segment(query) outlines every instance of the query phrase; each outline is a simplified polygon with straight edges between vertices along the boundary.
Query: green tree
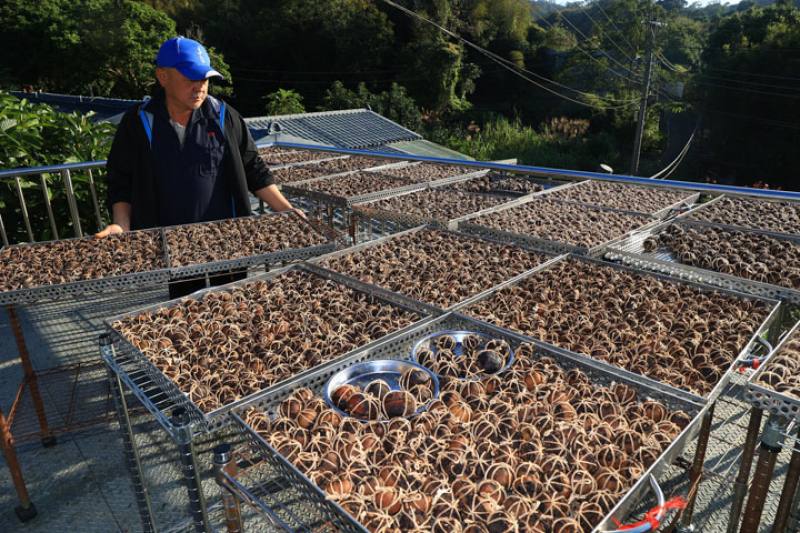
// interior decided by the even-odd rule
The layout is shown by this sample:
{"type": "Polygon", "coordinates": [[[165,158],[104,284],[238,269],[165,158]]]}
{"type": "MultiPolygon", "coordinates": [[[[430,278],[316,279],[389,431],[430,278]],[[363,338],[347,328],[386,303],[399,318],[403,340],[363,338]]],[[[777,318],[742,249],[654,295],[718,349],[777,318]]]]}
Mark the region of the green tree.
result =
{"type": "MultiPolygon", "coordinates": [[[[153,71],[156,52],[163,41],[176,35],[175,22],[165,14],[143,3],[127,0],[43,0],[39,2],[28,2],[21,0],[8,0],[0,5],[0,17],[4,30],[0,36],[0,62],[12,77],[7,83],[18,86],[25,85],[48,91],[121,97],[138,99],[147,94],[155,80],[153,71]]],[[[230,79],[229,70],[222,57],[212,48],[209,52],[216,68],[230,79]]]]}
{"type": "Polygon", "coordinates": [[[354,90],[347,89],[342,82],[336,81],[325,93],[320,110],[333,110],[363,108],[368,108],[395,121],[412,130],[419,130],[422,125],[422,115],[414,100],[408,94],[405,88],[393,82],[389,91],[378,93],[371,93],[363,82],[354,90]]]}
{"type": "MultiPolygon", "coordinates": [[[[12,168],[47,165],[104,159],[108,153],[114,130],[112,124],[92,122],[91,115],[59,113],[49,106],[18,99],[6,93],[0,92],[0,168],[12,168]]],[[[24,229],[21,207],[11,181],[0,182],[0,211],[12,241],[28,240],[24,229]]],[[[22,179],[31,225],[37,241],[52,237],[42,195],[37,189],[38,183],[22,179]]],[[[43,174],[43,178],[49,185],[49,197],[58,228],[62,228],[61,237],[68,234],[67,228],[70,218],[59,174],[51,175],[43,174]]],[[[75,172],[73,176],[74,191],[81,209],[80,215],[83,228],[96,227],[89,197],[88,174],[75,172]]],[[[104,198],[104,180],[96,180],[98,198],[104,198]]]]}
{"type": "Polygon", "coordinates": [[[268,94],[263,98],[266,102],[265,112],[269,115],[275,115],[296,114],[305,112],[302,95],[293,90],[279,89],[276,91],[268,94]]]}
{"type": "Polygon", "coordinates": [[[734,13],[718,21],[711,32],[708,45],[703,54],[704,69],[693,80],[689,90],[700,102],[708,137],[707,147],[713,154],[714,165],[708,170],[724,179],[735,179],[740,183],[748,184],[758,180],[766,180],[785,187],[796,187],[795,175],[800,162],[800,154],[797,149],[800,143],[800,93],[797,89],[797,74],[800,68],[800,9],[788,4],[777,4],[766,8],[752,7],[745,11],[734,13]]]}

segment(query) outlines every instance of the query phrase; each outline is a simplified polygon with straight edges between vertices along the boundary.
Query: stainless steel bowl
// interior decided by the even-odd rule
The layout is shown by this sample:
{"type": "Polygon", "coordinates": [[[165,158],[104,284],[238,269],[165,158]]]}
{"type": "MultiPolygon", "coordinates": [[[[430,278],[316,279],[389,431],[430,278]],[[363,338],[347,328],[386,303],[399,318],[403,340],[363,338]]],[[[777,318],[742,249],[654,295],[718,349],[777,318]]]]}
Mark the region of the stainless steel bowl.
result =
{"type": "MultiPolygon", "coordinates": [[[[432,400],[438,398],[440,390],[438,377],[429,369],[413,361],[385,359],[363,362],[347,368],[333,375],[324,386],[322,393],[327,405],[343,416],[352,416],[337,407],[331,399],[332,392],[342,385],[353,385],[362,390],[372,381],[380,379],[386,382],[391,390],[402,390],[399,380],[403,372],[411,368],[423,371],[431,377],[432,383],[432,400]]],[[[422,412],[427,408],[426,404],[419,407],[415,414],[422,412]]]]}
{"type": "MultiPolygon", "coordinates": [[[[435,356],[438,351],[435,345],[436,339],[447,335],[453,337],[456,342],[456,347],[453,352],[457,357],[461,357],[465,355],[465,350],[463,344],[464,338],[471,335],[482,338],[484,340],[478,347],[483,347],[488,341],[496,339],[496,337],[475,331],[453,330],[445,330],[430,335],[417,342],[412,349],[411,354],[411,359],[419,365],[418,354],[420,349],[426,348],[431,350],[435,356]]],[[[509,345],[508,353],[506,357],[506,363],[497,373],[486,373],[485,376],[497,375],[502,373],[513,365],[515,359],[514,352],[509,345]]],[[[464,381],[475,381],[481,378],[458,378],[464,381]]]]}

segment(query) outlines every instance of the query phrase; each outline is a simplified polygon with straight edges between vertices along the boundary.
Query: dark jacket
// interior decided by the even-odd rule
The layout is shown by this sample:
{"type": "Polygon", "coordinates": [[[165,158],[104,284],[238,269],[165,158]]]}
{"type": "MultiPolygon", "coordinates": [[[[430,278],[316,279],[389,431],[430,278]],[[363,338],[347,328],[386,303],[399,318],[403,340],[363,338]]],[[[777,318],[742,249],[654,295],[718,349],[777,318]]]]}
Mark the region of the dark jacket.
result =
{"type": "MultiPolygon", "coordinates": [[[[159,226],[159,193],[154,172],[149,141],[139,114],[140,105],[138,104],[125,113],[116,132],[108,158],[107,165],[108,195],[107,199],[109,208],[116,202],[126,202],[131,204],[131,229],[141,229],[159,226]]],[[[225,147],[221,179],[225,179],[232,194],[237,215],[244,216],[251,214],[249,191],[254,192],[273,183],[268,169],[260,157],[254,142],[241,115],[230,106],[226,106],[224,139],[225,147]]],[[[196,112],[217,119],[210,102],[206,100],[196,112]]],[[[145,110],[157,105],[165,106],[163,91],[154,96],[145,106],[145,110]]]]}

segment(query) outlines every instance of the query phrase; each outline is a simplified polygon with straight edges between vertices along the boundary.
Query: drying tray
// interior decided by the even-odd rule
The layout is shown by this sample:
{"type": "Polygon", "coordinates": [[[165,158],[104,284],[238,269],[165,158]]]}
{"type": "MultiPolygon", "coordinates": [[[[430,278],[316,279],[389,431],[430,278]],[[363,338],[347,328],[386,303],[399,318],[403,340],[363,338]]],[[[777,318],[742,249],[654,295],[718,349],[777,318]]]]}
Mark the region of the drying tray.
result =
{"type": "Polygon", "coordinates": [[[176,407],[184,407],[196,432],[205,432],[220,428],[230,421],[225,415],[231,410],[256,398],[269,397],[288,383],[293,383],[307,375],[336,364],[340,360],[348,359],[354,353],[368,349],[415,327],[415,323],[340,356],[332,360],[301,372],[287,379],[210,412],[205,413],[140,351],[111,326],[116,321],[165,308],[170,308],[187,299],[198,299],[208,292],[229,290],[235,287],[260,280],[270,280],[286,272],[297,271],[329,280],[367,295],[376,300],[417,314],[419,323],[442,313],[434,307],[399,298],[394,294],[379,288],[359,282],[343,275],[308,264],[294,264],[289,266],[220,287],[204,289],[184,298],[150,306],[107,319],[105,325],[112,344],[103,352],[103,357],[110,369],[116,374],[168,432],[177,439],[179,434],[171,419],[172,410],[176,407]]]}
{"type": "Polygon", "coordinates": [[[756,407],[778,416],[800,422],[800,399],[787,394],[776,391],[758,383],[761,376],[770,366],[771,361],[792,338],[800,334],[800,321],[785,335],[782,341],[778,344],[768,358],[748,380],[745,396],[748,402],[756,407]]]}
{"type": "MultiPolygon", "coordinates": [[[[557,200],[566,203],[583,205],[594,208],[601,208],[615,210],[633,214],[637,214],[661,219],[694,207],[700,199],[702,193],[681,189],[666,189],[668,190],[679,191],[683,190],[686,194],[685,197],[675,202],[653,212],[640,211],[632,208],[628,209],[622,209],[609,207],[577,200],[557,198],[557,200]]],[[[653,187],[646,185],[637,184],[631,187],[642,188],[648,188],[660,191],[666,190],[662,187],[653,187]]],[[[579,183],[586,184],[597,182],[597,180],[587,180],[579,183]]]]}
{"type": "MultiPolygon", "coordinates": [[[[488,237],[507,242],[548,251],[552,253],[569,253],[594,256],[602,252],[608,244],[616,241],[623,236],[616,236],[591,247],[580,246],[546,239],[530,235],[497,229],[471,222],[477,217],[510,209],[541,199],[544,193],[562,189],[552,189],[531,195],[525,196],[513,202],[506,203],[462,218],[457,225],[458,230],[484,237],[488,237]]],[[[624,237],[658,224],[659,220],[653,217],[634,212],[610,208],[591,206],[574,202],[568,202],[560,200],[551,200],[559,203],[572,206],[579,205],[584,206],[588,209],[601,212],[616,213],[642,218],[642,225],[623,234],[624,237]]],[[[576,186],[582,182],[577,182],[563,187],[576,186]]]]}
{"type": "MultiPolygon", "coordinates": [[[[358,253],[363,250],[382,245],[390,242],[400,237],[427,230],[432,230],[451,235],[455,237],[504,246],[516,246],[527,251],[538,253],[550,258],[539,264],[509,279],[512,280],[532,274],[547,267],[552,263],[561,259],[565,255],[556,255],[528,246],[518,246],[513,243],[474,235],[454,230],[448,230],[432,226],[419,226],[392,234],[313,258],[307,262],[324,268],[323,263],[330,259],[334,259],[348,255],[358,253]]],[[[449,307],[441,310],[442,312],[459,307],[466,301],[471,301],[490,293],[494,290],[490,287],[479,293],[471,296],[460,302],[454,303],[449,307]]],[[[397,297],[423,305],[429,306],[433,304],[417,300],[403,294],[392,291],[397,297]]],[[[346,274],[338,273],[342,276],[346,276],[350,279],[358,279],[346,274]]],[[[508,279],[499,284],[507,284],[508,279]]],[[[389,289],[382,288],[381,290],[389,291],[389,289]]],[[[370,286],[379,286],[370,284],[370,286]]]]}
{"type": "MultiPolygon", "coordinates": [[[[364,219],[369,219],[381,222],[393,222],[406,226],[429,225],[455,231],[461,222],[493,211],[500,207],[508,207],[524,203],[524,199],[530,196],[541,196],[567,188],[576,186],[579,182],[569,182],[557,185],[535,193],[525,194],[493,193],[480,193],[461,191],[468,194],[492,197],[508,197],[507,201],[500,204],[447,220],[377,208],[372,208],[368,205],[382,199],[357,204],[353,206],[354,215],[364,219]]],[[[410,191],[395,195],[396,197],[414,193],[429,189],[433,190],[447,187],[451,185],[475,179],[475,176],[465,178],[461,177],[458,181],[441,184],[423,189],[410,191]]]]}
{"type": "MultiPolygon", "coordinates": [[[[452,182],[475,178],[486,174],[489,170],[482,170],[437,180],[417,182],[408,182],[408,184],[365,194],[349,196],[342,196],[305,188],[310,184],[325,180],[333,180],[339,177],[359,172],[366,172],[380,175],[379,171],[374,168],[370,170],[363,169],[326,177],[319,177],[301,181],[284,184],[282,190],[291,195],[304,197],[321,203],[346,208],[350,208],[355,204],[388,198],[406,192],[413,192],[437,185],[443,185],[452,182]]],[[[411,166],[406,164],[397,166],[411,166]]]]}
{"type": "Polygon", "coordinates": [[[690,228],[709,228],[746,233],[774,238],[780,240],[788,240],[800,244],[800,236],[794,236],[738,227],[729,227],[707,222],[694,221],[688,218],[694,210],[680,216],[614,241],[607,246],[604,257],[610,261],[617,261],[642,269],[667,274],[683,279],[697,281],[762,297],[789,302],[800,305],[800,291],[790,288],[753,280],[681,263],[667,247],[662,246],[651,252],[644,251],[644,241],[651,237],[657,237],[668,229],[671,224],[678,224],[690,228]]]}
{"type": "MultiPolygon", "coordinates": [[[[273,416],[277,411],[278,405],[298,388],[307,387],[319,393],[326,382],[336,372],[358,363],[376,359],[405,359],[416,342],[438,331],[453,329],[477,331],[506,340],[515,349],[521,342],[530,342],[535,345],[537,355],[552,357],[564,368],[578,368],[586,372],[593,383],[608,385],[614,382],[623,383],[636,389],[641,398],[651,398],[662,402],[670,408],[684,410],[693,418],[681,433],[628,491],[597,527],[594,531],[599,532],[605,529],[616,529],[614,520],[625,520],[648,491],[648,479],[650,475],[658,477],[685,449],[688,443],[699,433],[702,416],[707,408],[701,398],[642,377],[545,344],[461,315],[449,313],[418,326],[402,335],[386,341],[372,349],[361,350],[325,369],[320,369],[290,384],[285,384],[268,398],[261,398],[236,407],[230,415],[236,424],[251,435],[251,443],[257,446],[263,459],[284,473],[289,483],[304,485],[299,490],[324,497],[324,492],[312,482],[244,422],[247,410],[255,407],[273,416]]],[[[257,507],[265,513],[272,510],[270,503],[259,497],[263,483],[254,476],[248,476],[245,483],[239,482],[235,491],[246,500],[259,499],[257,507]]],[[[327,518],[334,523],[359,524],[338,505],[326,498],[325,512],[335,513],[327,518]]]]}
{"type": "MultiPolygon", "coordinates": [[[[149,271],[138,272],[89,280],[84,280],[58,284],[44,285],[36,287],[0,292],[0,305],[28,304],[43,301],[59,300],[88,293],[111,293],[126,290],[159,286],[169,281],[170,275],[168,267],[149,271]]],[[[17,244],[10,246],[15,248],[41,246],[57,242],[65,242],[91,239],[95,237],[78,237],[53,241],[17,244]]],[[[165,235],[162,229],[156,230],[140,230],[144,232],[159,232],[162,244],[162,257],[165,265],[169,265],[165,235]]]]}
{"type": "Polygon", "coordinates": [[[787,202],[787,200],[783,200],[768,198],[760,198],[756,199],[743,195],[729,194],[725,194],[716,197],[710,201],[699,205],[686,216],[693,222],[707,224],[731,231],[756,231],[762,234],[778,238],[796,238],[800,237],[800,229],[795,233],[777,232],[751,226],[742,226],[733,224],[719,223],[701,220],[696,220],[691,218],[692,214],[705,209],[717,202],[721,202],[724,199],[736,199],[755,200],[762,203],[770,203],[787,202]]]}
{"type": "Polygon", "coordinates": [[[333,251],[338,247],[343,245],[341,238],[335,231],[323,224],[303,218],[292,211],[276,212],[255,217],[278,217],[283,216],[292,218],[300,225],[324,237],[327,242],[309,247],[279,250],[253,256],[175,267],[171,267],[171,258],[169,245],[165,235],[171,230],[204,225],[205,223],[179,225],[164,227],[164,239],[170,275],[174,278],[182,278],[220,272],[225,272],[237,269],[243,269],[259,265],[275,266],[306,259],[333,251]]]}
{"type": "MultiPolygon", "coordinates": [[[[705,291],[716,291],[740,299],[761,301],[770,305],[770,310],[766,317],[740,352],[731,362],[729,367],[718,382],[704,400],[711,403],[717,399],[738,369],[741,361],[749,360],[754,355],[756,351],[764,346],[762,339],[774,344],[780,329],[780,323],[782,307],[780,301],[774,299],[753,295],[701,281],[677,278],[661,273],[643,270],[631,266],[606,262],[599,259],[575,255],[564,255],[544,265],[536,271],[526,273],[465,301],[450,310],[462,313],[473,304],[490,298],[507,287],[515,285],[525,280],[536,273],[552,268],[562,261],[575,260],[599,266],[622,270],[672,283],[677,283],[690,286],[705,291]]],[[[597,363],[617,370],[621,370],[610,363],[599,361],[597,363]]],[[[679,389],[682,394],[694,394],[687,390],[679,389]]],[[[536,340],[527,335],[520,334],[526,338],[536,340]]],[[[655,382],[655,380],[641,376],[642,378],[655,382]]]]}
{"type": "MultiPolygon", "coordinates": [[[[300,180],[282,183],[276,185],[282,190],[283,187],[288,185],[293,186],[297,186],[311,182],[324,179],[341,177],[358,172],[378,172],[382,170],[407,166],[409,163],[406,161],[399,161],[401,162],[384,163],[362,168],[320,175],[300,180]]],[[[287,165],[280,167],[271,167],[271,170],[279,170],[283,168],[291,168],[304,167],[333,160],[344,159],[350,156],[338,157],[324,160],[307,162],[302,164],[287,165]]]]}

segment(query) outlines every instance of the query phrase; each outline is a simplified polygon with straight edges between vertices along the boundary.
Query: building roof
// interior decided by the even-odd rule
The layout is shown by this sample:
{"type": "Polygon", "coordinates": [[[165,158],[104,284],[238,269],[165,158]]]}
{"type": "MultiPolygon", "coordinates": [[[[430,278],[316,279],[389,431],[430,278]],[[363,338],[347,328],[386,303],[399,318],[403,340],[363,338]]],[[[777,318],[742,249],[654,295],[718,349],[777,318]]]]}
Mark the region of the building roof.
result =
{"type": "Polygon", "coordinates": [[[67,113],[76,112],[83,114],[90,112],[95,112],[93,120],[97,122],[106,121],[117,124],[126,110],[140,102],[139,100],[133,100],[99,97],[38,92],[30,92],[12,91],[11,94],[19,98],[24,98],[31,102],[48,104],[59,111],[67,113]]]}
{"type": "Polygon", "coordinates": [[[244,119],[257,142],[272,133],[286,134],[325,145],[349,148],[372,148],[400,141],[410,141],[422,139],[420,135],[368,109],[347,110],[260,117],[244,119]]]}

